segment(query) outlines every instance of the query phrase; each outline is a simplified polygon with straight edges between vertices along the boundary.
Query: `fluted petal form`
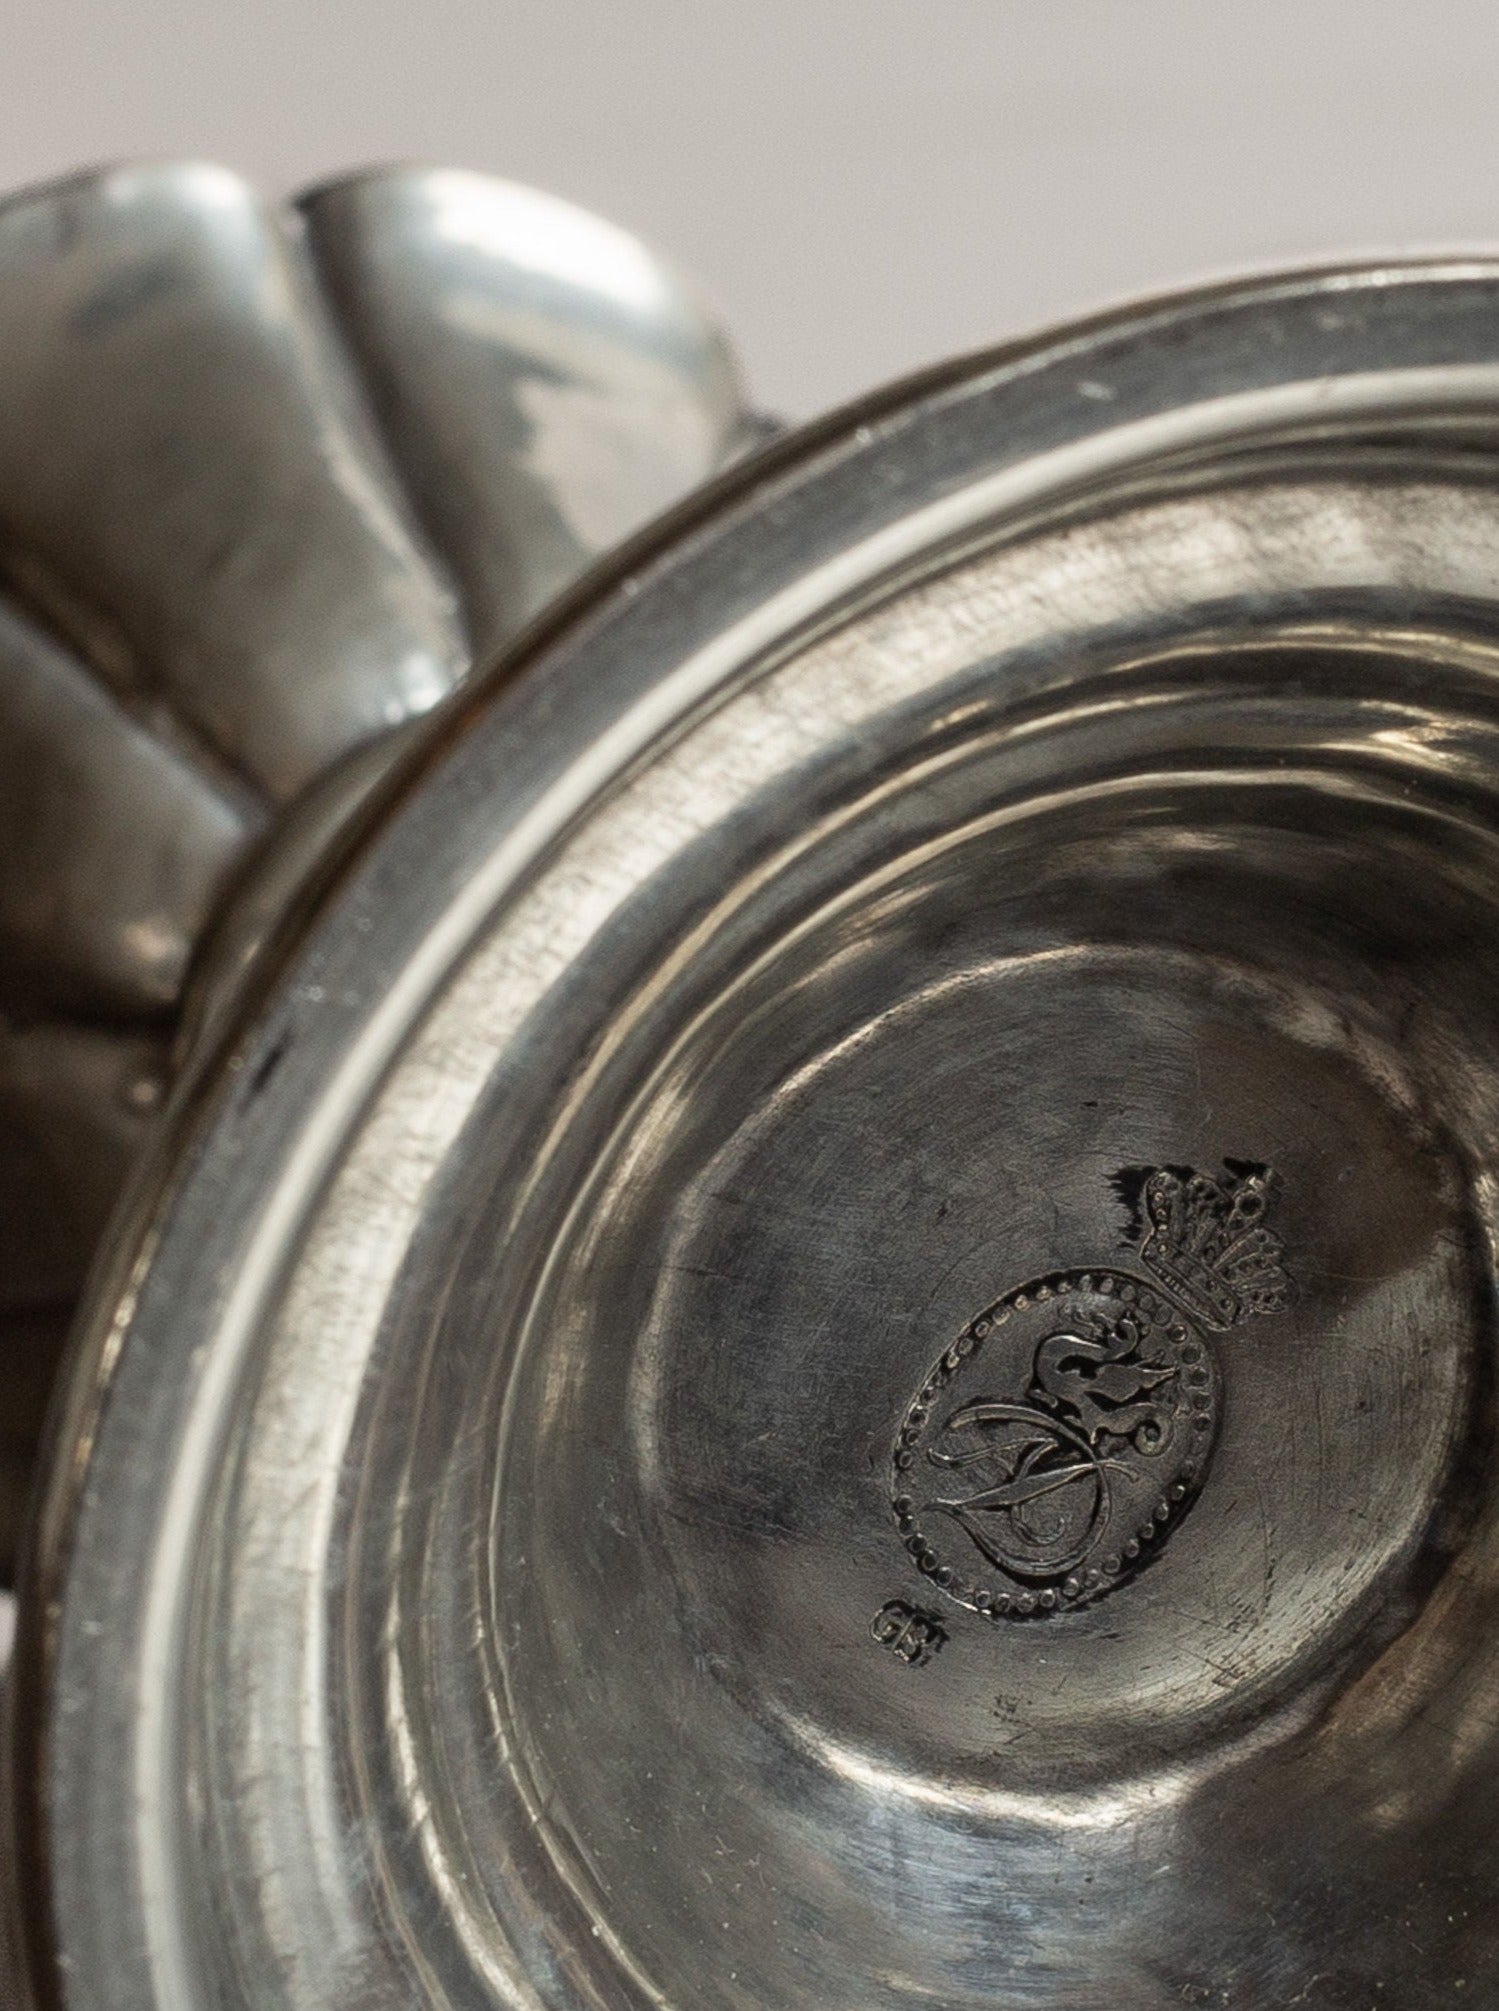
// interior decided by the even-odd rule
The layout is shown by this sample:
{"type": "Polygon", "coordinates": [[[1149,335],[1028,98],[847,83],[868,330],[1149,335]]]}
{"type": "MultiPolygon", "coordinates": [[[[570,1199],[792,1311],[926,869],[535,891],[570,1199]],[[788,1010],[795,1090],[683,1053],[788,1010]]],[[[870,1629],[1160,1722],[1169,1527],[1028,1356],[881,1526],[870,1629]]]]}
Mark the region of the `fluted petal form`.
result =
{"type": "Polygon", "coordinates": [[[265,813],[258,804],[174,743],[170,722],[133,714],[90,673],[37,628],[0,602],[0,1011],[65,1010],[97,1018],[152,1017],[171,1010],[216,896],[265,813]]]}
{"type": "Polygon", "coordinates": [[[16,199],[0,212],[0,564],[92,664],[123,691],[157,699],[221,757],[275,797],[289,796],[346,748],[427,707],[460,676],[466,662],[448,590],[414,539],[338,344],[330,335],[287,229],[234,175],[206,166],[119,169],[16,199]]]}
{"type": "Polygon", "coordinates": [[[475,650],[482,658],[601,552],[714,471],[735,444],[743,424],[743,393],[726,340],[684,283],[632,236],[562,201],[494,178],[456,170],[390,170],[341,181],[303,199],[312,250],[422,524],[460,584],[475,650]]]}
{"type": "Polygon", "coordinates": [[[371,174],[309,198],[304,210],[263,203],[232,173],[192,164],[108,169],[0,202],[0,1390],[0,1580],[7,1574],[37,1406],[85,1268],[174,1061],[217,1017],[297,881],[416,720],[595,555],[712,470],[743,432],[739,384],[725,344],[684,287],[630,238],[564,204],[470,174],[371,174]]]}

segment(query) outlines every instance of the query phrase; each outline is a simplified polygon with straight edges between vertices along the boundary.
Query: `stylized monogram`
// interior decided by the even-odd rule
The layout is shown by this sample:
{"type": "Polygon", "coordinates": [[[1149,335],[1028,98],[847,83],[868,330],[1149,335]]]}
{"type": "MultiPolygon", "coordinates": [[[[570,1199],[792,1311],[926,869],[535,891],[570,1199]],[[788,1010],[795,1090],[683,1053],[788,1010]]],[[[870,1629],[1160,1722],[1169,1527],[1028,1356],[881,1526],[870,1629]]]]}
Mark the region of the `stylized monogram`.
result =
{"type": "Polygon", "coordinates": [[[1221,1374],[1209,1337],[1282,1310],[1292,1292],[1281,1240],[1264,1225],[1277,1185],[1269,1168],[1227,1161],[1221,1180],[1189,1168],[1155,1167],[1120,1176],[1119,1189],[1130,1203],[1143,1276],[1123,1269],[1057,1272],[1026,1282],[980,1313],[939,1360],[904,1418],[892,1454],[892,1510],[913,1561],[947,1595],[993,1618],[1029,1618],[1085,1604],[1114,1588],[1150,1559],[1195,1499],[1207,1471],[1221,1412],[1221,1374]],[[960,1544],[931,1532],[959,1531],[960,1544]]]}

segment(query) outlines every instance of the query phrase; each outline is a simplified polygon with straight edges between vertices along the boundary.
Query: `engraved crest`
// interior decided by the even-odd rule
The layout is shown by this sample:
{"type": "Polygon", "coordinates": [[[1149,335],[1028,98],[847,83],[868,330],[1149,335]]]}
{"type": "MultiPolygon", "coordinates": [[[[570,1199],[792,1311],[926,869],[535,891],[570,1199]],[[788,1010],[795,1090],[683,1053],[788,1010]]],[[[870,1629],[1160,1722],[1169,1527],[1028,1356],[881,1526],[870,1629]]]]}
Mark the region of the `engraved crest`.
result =
{"type": "Polygon", "coordinates": [[[1055,1613],[1101,1598],[1149,1562],[1194,1502],[1207,1472],[1222,1411],[1222,1377],[1212,1338],[1284,1308],[1291,1292],[1281,1239],[1265,1225],[1277,1186],[1269,1168],[1230,1161],[1219,1179],[1189,1168],[1154,1167],[1120,1175],[1119,1189],[1132,1206],[1140,1270],[1113,1266],[1049,1273],[1016,1287],[977,1315],[935,1365],[903,1420],[892,1453],[892,1509],[908,1551],[920,1570],[953,1599],[989,1617],[1025,1619],[1055,1613]]]}

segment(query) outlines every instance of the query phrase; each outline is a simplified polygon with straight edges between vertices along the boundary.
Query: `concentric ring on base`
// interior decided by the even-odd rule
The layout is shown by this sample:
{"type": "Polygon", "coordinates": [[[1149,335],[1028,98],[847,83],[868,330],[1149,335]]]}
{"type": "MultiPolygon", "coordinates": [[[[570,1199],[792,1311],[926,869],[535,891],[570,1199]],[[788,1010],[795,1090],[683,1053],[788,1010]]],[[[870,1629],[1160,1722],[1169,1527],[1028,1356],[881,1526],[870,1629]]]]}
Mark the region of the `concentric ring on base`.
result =
{"type": "Polygon", "coordinates": [[[1489,1814],[1495,1771],[1491,1172],[1499,1131],[1494,564],[1499,518],[1476,401],[1499,402],[1492,276],[1380,274],[1273,284],[1077,333],[1048,352],[991,359],[763,462],[533,642],[528,671],[442,727],[240,1046],[181,1118],[177,1161],[100,1300],[98,1384],[78,1372],[74,1463],[43,1538],[57,1631],[27,1658],[57,1922],[78,2003],[177,2007],[248,1977],[258,2003],[656,2005],[1169,2007],[1215,1989],[1264,2006],[1393,1979],[1416,2011],[1499,1979],[1489,1814]],[[996,1627],[917,1570],[890,1515],[890,1448],[934,1360],[1018,1281],[1136,1271],[1115,1182],[1127,1168],[1220,1166],[1273,1166],[1295,1306],[1213,1341],[1223,1396],[1212,1465],[1150,1568],[1041,1625],[996,1627]],[[942,1600],[937,1652],[890,1654],[871,1619],[942,1600]]]}

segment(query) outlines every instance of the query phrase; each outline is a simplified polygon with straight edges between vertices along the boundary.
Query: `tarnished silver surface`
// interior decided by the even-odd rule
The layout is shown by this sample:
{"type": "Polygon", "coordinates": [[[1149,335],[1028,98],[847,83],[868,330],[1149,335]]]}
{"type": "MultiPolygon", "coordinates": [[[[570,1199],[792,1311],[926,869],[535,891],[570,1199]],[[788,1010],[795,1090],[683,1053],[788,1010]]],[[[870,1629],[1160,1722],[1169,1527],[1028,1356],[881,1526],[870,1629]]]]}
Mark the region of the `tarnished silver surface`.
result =
{"type": "Polygon", "coordinates": [[[1178,2005],[1431,2007],[1499,1999],[1494,1331],[1499,955],[1499,267],[1470,261],[1273,278],[1135,310],[940,372],[772,450],[677,517],[448,709],[362,813],[363,839],[262,955],[178,1094],[96,1284],[59,1434],[22,1622],[13,1749],[30,1961],[40,2003],[82,2011],[364,2005],[1177,2011],[1178,2005]]]}
{"type": "MultiPolygon", "coordinates": [[[[677,279],[625,234],[550,199],[480,176],[399,169],[324,188],[299,211],[266,204],[222,168],[175,164],[110,169],[0,204],[0,1189],[6,1200],[0,1273],[0,1381],[44,1384],[103,1213],[160,1089],[191,968],[212,921],[220,973],[241,964],[310,827],[325,830],[396,745],[394,730],[429,709],[595,555],[713,470],[733,448],[744,413],[733,365],[719,333],[677,279]],[[73,1113],[65,1144],[54,1137],[60,1102],[73,1113]],[[38,1043],[68,1060],[38,1073],[38,1043]]],[[[8,1484],[0,1479],[0,1575],[9,1572],[16,1534],[8,1484]]],[[[31,1429],[11,1407],[23,1467],[31,1429]]]]}
{"type": "Polygon", "coordinates": [[[451,591],[416,544],[302,262],[278,216],[223,169],[126,169],[18,200],[0,215],[0,362],[8,373],[0,445],[7,570],[122,695],[161,706],[208,756],[258,793],[285,798],[350,745],[430,704],[459,677],[465,660],[451,591]]]}
{"type": "Polygon", "coordinates": [[[317,270],[340,314],[417,511],[460,583],[477,654],[486,657],[589,562],[690,488],[726,457],[744,420],[743,397],[728,345],[681,283],[633,238],[555,198],[464,171],[394,171],[347,180],[303,200],[317,270]]]}

